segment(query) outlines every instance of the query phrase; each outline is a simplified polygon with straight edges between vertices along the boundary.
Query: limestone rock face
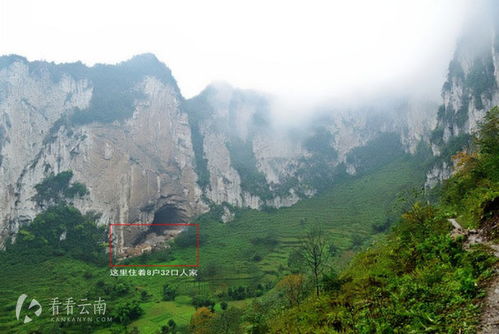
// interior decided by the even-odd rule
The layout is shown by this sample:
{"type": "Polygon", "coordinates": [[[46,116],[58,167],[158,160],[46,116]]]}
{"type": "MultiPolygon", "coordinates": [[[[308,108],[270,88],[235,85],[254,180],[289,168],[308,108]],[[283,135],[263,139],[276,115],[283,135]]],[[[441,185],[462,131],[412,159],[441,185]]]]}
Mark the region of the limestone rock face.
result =
{"type": "Polygon", "coordinates": [[[427,173],[426,187],[431,187],[450,176],[452,164],[449,156],[465,146],[476,131],[487,110],[499,104],[499,46],[497,42],[499,29],[497,23],[484,20],[476,25],[482,30],[465,33],[458,42],[453,58],[450,63],[447,79],[442,88],[442,104],[439,108],[436,127],[431,136],[431,147],[433,155],[437,157],[436,162],[427,173]]]}
{"type": "Polygon", "coordinates": [[[42,181],[46,176],[68,170],[73,170],[75,180],[85,184],[89,190],[89,195],[75,200],[73,204],[83,212],[95,211],[101,214],[100,224],[136,222],[152,223],[156,211],[166,206],[175,207],[175,220],[182,221],[207,210],[207,206],[200,201],[201,191],[196,182],[197,178],[193,168],[191,136],[187,115],[180,108],[182,100],[177,88],[163,83],[155,77],[145,76],[136,85],[135,89],[142,94],[134,101],[132,117],[109,123],[92,122],[81,126],[62,121],[75,109],[84,110],[88,107],[95,92],[92,82],[86,79],[77,80],[70,75],[65,74],[56,81],[42,65],[40,73],[33,73],[29,63],[21,58],[0,70],[1,99],[0,104],[0,153],[2,158],[0,168],[0,228],[2,240],[16,232],[22,224],[29,222],[42,209],[31,199],[35,193],[34,186],[42,181]]]}
{"type": "MultiPolygon", "coordinates": [[[[172,223],[185,222],[215,206],[222,206],[220,221],[228,222],[234,218],[233,207],[265,208],[290,206],[327,188],[341,175],[361,173],[374,156],[365,155],[366,150],[384,149],[394,154],[415,153],[420,142],[429,143],[431,134],[437,123],[437,106],[432,101],[420,101],[408,98],[382,98],[353,106],[323,106],[320,111],[314,112],[298,127],[282,126],[272,117],[273,97],[259,92],[237,89],[225,84],[211,84],[199,95],[188,100],[183,98],[168,68],[152,55],[142,55],[116,65],[99,65],[89,68],[82,64],[57,64],[42,62],[30,62],[19,56],[0,57],[0,244],[16,233],[23,224],[27,224],[45,208],[34,200],[35,186],[49,176],[68,170],[74,171],[73,181],[85,184],[89,191],[88,195],[71,200],[73,205],[83,212],[95,211],[100,214],[99,223],[105,225],[116,223],[172,223]]],[[[116,228],[115,232],[121,249],[151,233],[148,228],[116,228]]],[[[433,178],[445,177],[438,168],[431,172],[433,178]]]]}
{"type": "MultiPolygon", "coordinates": [[[[142,55],[114,67],[102,65],[88,68],[81,64],[55,64],[40,62],[31,63],[18,56],[3,57],[0,69],[0,219],[0,241],[15,235],[20,226],[31,221],[43,208],[33,200],[36,185],[50,175],[72,169],[75,182],[85,183],[90,195],[71,201],[82,212],[94,211],[100,214],[100,224],[143,222],[183,222],[207,210],[209,204],[224,205],[223,221],[231,220],[230,206],[256,208],[289,206],[316,193],[319,185],[334,180],[336,168],[343,168],[352,175],[362,166],[349,157],[352,150],[365,145],[383,133],[397,133],[406,151],[413,152],[416,144],[431,129],[432,107],[422,117],[407,100],[376,104],[368,108],[349,108],[326,112],[310,119],[298,129],[282,127],[271,121],[272,98],[264,94],[236,89],[226,84],[211,85],[197,97],[185,101],[168,69],[152,55],[142,55]]],[[[148,230],[133,232],[116,227],[122,246],[148,230]]]]}
{"type": "Polygon", "coordinates": [[[404,98],[388,98],[376,100],[363,105],[339,108],[325,107],[324,111],[315,113],[297,128],[282,126],[272,119],[273,97],[254,91],[236,89],[226,84],[213,84],[198,96],[185,103],[193,131],[198,175],[205,175],[202,187],[207,200],[218,205],[227,204],[240,207],[260,208],[264,206],[277,207],[290,206],[302,198],[316,194],[320,183],[328,184],[335,179],[335,170],[344,169],[350,174],[356,174],[360,162],[351,157],[353,151],[377,139],[384,134],[395,134],[402,150],[408,153],[415,153],[419,141],[429,142],[429,136],[436,123],[437,104],[430,101],[421,101],[404,98]]]}

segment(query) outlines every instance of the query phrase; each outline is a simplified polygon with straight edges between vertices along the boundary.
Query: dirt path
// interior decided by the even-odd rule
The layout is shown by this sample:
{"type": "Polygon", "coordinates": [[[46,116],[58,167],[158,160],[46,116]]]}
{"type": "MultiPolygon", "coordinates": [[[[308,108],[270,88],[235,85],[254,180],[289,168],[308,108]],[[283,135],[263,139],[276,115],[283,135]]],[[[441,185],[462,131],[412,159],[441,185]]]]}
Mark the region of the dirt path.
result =
{"type": "MultiPolygon", "coordinates": [[[[496,267],[496,274],[489,284],[486,295],[483,301],[484,304],[479,326],[478,333],[483,334],[499,334],[499,267],[496,267]]],[[[452,235],[463,235],[467,236],[467,240],[465,244],[465,248],[469,248],[470,245],[477,244],[484,244],[491,248],[494,252],[495,256],[499,258],[499,245],[486,242],[479,231],[465,229],[454,219],[452,218],[447,220],[452,224],[453,228],[452,235]]]]}
{"type": "MultiPolygon", "coordinates": [[[[499,268],[496,266],[496,275],[492,280],[487,290],[487,294],[484,300],[484,306],[482,316],[481,316],[479,333],[484,334],[499,334],[499,268]]],[[[489,245],[494,251],[496,257],[499,257],[499,245],[489,245]]]]}
{"type": "Polygon", "coordinates": [[[464,230],[461,226],[456,220],[457,219],[452,218],[448,219],[448,220],[452,225],[455,230],[459,230],[463,231],[464,230]]]}

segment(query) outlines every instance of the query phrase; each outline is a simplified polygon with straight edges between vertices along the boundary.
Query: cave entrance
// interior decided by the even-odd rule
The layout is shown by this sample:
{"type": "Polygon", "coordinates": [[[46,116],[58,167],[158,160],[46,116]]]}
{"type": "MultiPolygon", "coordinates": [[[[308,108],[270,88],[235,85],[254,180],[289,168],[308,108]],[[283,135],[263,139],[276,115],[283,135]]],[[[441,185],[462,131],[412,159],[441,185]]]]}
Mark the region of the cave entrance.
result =
{"type": "Polygon", "coordinates": [[[183,209],[171,204],[165,204],[155,211],[153,220],[149,226],[145,229],[141,229],[141,231],[136,237],[133,243],[133,250],[139,247],[149,247],[152,249],[161,248],[163,243],[173,238],[183,230],[184,226],[154,225],[157,224],[174,224],[185,223],[187,220],[187,216],[184,209],[183,209]]]}
{"type": "MultiPolygon", "coordinates": [[[[185,218],[185,214],[183,210],[173,205],[167,204],[158,209],[154,214],[154,218],[152,224],[169,224],[184,223],[186,219],[185,218]]],[[[171,230],[178,229],[178,227],[172,226],[151,226],[150,231],[158,234],[162,234],[167,230],[171,230]]]]}

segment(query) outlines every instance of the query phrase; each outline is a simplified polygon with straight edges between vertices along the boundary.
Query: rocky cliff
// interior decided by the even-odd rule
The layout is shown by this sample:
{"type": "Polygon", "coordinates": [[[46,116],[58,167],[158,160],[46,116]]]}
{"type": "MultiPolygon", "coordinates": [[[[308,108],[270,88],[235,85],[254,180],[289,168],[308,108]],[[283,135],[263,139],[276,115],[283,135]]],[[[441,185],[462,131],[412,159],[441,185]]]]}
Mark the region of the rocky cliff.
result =
{"type": "Polygon", "coordinates": [[[206,200],[211,203],[258,208],[265,206],[278,207],[292,205],[301,198],[310,196],[330,185],[342,173],[355,174],[364,162],[357,157],[356,149],[377,141],[377,145],[389,145],[400,154],[404,152],[415,153],[419,142],[428,142],[429,134],[435,125],[437,105],[429,101],[421,101],[405,98],[381,98],[353,107],[324,106],[321,110],[311,112],[311,116],[298,127],[280,126],[271,117],[274,101],[272,97],[253,91],[236,89],[226,84],[209,85],[199,96],[187,101],[185,106],[191,125],[198,181],[206,200]]]}
{"type": "Polygon", "coordinates": [[[41,62],[30,63],[19,57],[3,57],[0,71],[0,172],[0,228],[2,240],[17,231],[20,225],[28,222],[42,209],[32,198],[35,194],[34,186],[49,175],[72,169],[75,179],[88,187],[90,195],[74,200],[74,205],[84,212],[91,210],[100,212],[102,224],[143,221],[152,222],[156,213],[164,207],[172,208],[167,219],[180,222],[207,209],[200,199],[201,191],[196,182],[197,177],[193,167],[193,154],[188,116],[180,108],[183,100],[169,71],[152,56],[145,55],[114,67],[107,66],[88,68],[80,64],[58,65],[41,62]],[[130,72],[136,72],[136,79],[124,83],[130,72]],[[135,96],[128,105],[122,101],[131,95],[135,96]],[[122,103],[114,110],[115,102],[122,103]],[[111,110],[105,108],[111,103],[111,110]],[[103,80],[99,75],[107,75],[103,80]]]}
{"type": "MultiPolygon", "coordinates": [[[[34,199],[37,185],[49,176],[71,169],[74,181],[85,184],[90,192],[84,196],[77,196],[70,201],[83,212],[95,211],[100,214],[100,224],[143,222],[184,222],[216,205],[224,206],[223,221],[231,220],[231,207],[248,207],[255,208],[288,206],[329,187],[343,175],[365,172],[369,167],[406,152],[414,153],[420,142],[429,142],[429,134],[435,125],[437,109],[432,102],[411,100],[407,98],[384,98],[354,107],[325,106],[297,128],[278,125],[272,118],[273,97],[257,92],[237,89],[225,84],[210,85],[199,95],[187,101],[183,98],[169,69],[152,55],[146,54],[116,65],[55,64],[44,62],[30,62],[19,56],[0,57],[0,240],[4,242],[45,207],[34,199]]],[[[145,228],[139,232],[117,229],[121,246],[134,241],[147,232],[145,228]]]]}
{"type": "Polygon", "coordinates": [[[437,125],[431,136],[431,148],[435,158],[432,165],[427,174],[426,186],[431,187],[450,176],[452,164],[451,158],[453,154],[469,145],[479,123],[490,108],[499,104],[499,28],[495,18],[499,17],[498,5],[489,5],[489,12],[473,18],[469,24],[473,29],[466,29],[457,44],[453,58],[449,65],[447,79],[442,88],[442,103],[438,109],[437,120],[437,125]]]}

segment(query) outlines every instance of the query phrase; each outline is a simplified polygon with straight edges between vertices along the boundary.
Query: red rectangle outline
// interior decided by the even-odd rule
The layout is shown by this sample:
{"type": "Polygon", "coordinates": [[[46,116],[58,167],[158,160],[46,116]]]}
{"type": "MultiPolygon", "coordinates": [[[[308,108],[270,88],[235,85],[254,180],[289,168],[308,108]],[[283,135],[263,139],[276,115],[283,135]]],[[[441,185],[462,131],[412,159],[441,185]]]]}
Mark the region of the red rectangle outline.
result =
{"type": "Polygon", "coordinates": [[[200,224],[175,223],[171,223],[169,224],[166,223],[162,224],[109,224],[109,267],[200,267],[200,255],[199,251],[200,247],[200,224]],[[196,265],[180,265],[182,264],[174,265],[120,265],[112,263],[112,226],[196,226],[196,265]]]}

